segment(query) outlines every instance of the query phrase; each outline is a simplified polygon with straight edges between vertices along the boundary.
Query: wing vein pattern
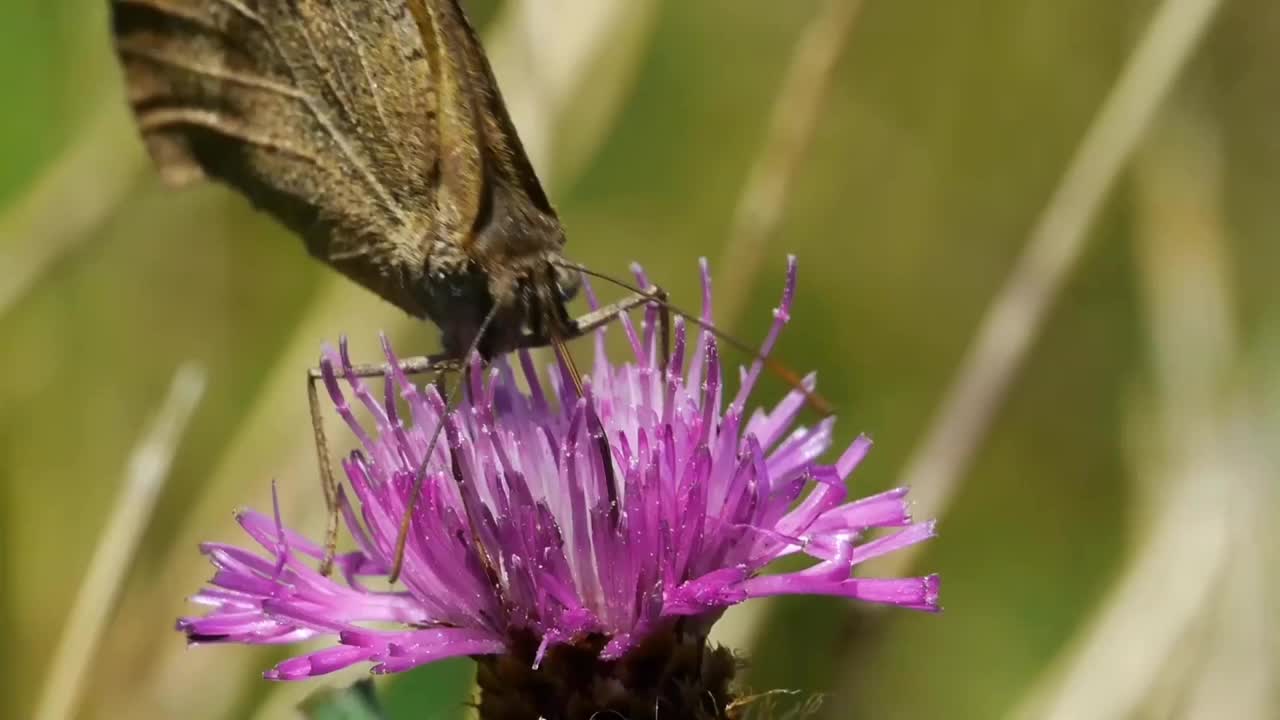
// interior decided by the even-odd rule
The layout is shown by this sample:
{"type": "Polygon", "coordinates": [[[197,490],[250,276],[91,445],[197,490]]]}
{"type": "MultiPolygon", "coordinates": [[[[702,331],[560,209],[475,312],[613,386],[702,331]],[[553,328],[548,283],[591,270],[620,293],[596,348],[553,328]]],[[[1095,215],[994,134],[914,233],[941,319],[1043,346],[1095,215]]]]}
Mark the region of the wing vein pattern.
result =
{"type": "Polygon", "coordinates": [[[177,185],[208,177],[233,186],[302,237],[308,251],[414,315],[425,314],[410,279],[421,275],[437,232],[440,138],[432,114],[423,111],[424,99],[440,82],[440,69],[432,66],[413,14],[393,11],[386,3],[315,0],[112,0],[112,24],[130,98],[149,151],[165,179],[177,185]]]}

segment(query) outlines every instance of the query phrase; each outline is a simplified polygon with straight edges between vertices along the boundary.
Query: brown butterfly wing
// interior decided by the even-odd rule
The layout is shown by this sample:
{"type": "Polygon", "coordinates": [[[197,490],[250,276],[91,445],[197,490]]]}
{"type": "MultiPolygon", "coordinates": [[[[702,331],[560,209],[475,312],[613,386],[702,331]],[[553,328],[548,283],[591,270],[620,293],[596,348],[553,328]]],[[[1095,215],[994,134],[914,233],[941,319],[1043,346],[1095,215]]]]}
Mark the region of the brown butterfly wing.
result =
{"type": "MultiPolygon", "coordinates": [[[[554,212],[527,156],[509,115],[486,55],[472,26],[456,0],[427,0],[425,22],[419,23],[427,45],[436,48],[451,48],[456,51],[437,60],[447,70],[442,73],[449,102],[444,103],[444,121],[451,125],[441,129],[443,137],[468,139],[481,152],[471,161],[480,161],[486,170],[478,176],[486,179],[490,189],[479,189],[473,196],[482,196],[487,192],[502,192],[521,195],[538,211],[554,216],[554,212]]],[[[460,179],[470,174],[456,171],[451,174],[460,179]]],[[[474,220],[476,214],[463,214],[474,220]]]]}
{"type": "Polygon", "coordinates": [[[112,0],[113,27],[132,105],[150,153],[165,179],[178,184],[208,176],[235,187],[303,237],[309,251],[413,314],[423,314],[412,285],[423,271],[432,240],[460,228],[456,211],[439,212],[437,192],[442,183],[450,185],[450,203],[465,206],[478,189],[456,177],[479,165],[475,145],[442,145],[442,128],[463,137],[478,135],[465,117],[436,122],[454,82],[437,46],[431,49],[419,23],[431,17],[421,4],[300,0],[112,0]]]}
{"type": "Polygon", "coordinates": [[[417,19],[433,67],[437,69],[438,116],[434,117],[441,141],[440,208],[443,222],[455,229],[468,259],[483,267],[492,279],[524,263],[538,264],[549,250],[557,255],[564,242],[564,232],[528,158],[502,98],[483,47],[458,0],[411,0],[408,4],[417,19]]]}
{"type": "Polygon", "coordinates": [[[563,232],[514,130],[479,40],[457,0],[112,0],[113,25],[130,99],[150,152],[165,179],[181,183],[208,176],[235,187],[302,236],[310,252],[414,315],[427,315],[426,295],[436,297],[435,322],[461,308],[440,307],[437,279],[481,268],[489,278],[495,301],[509,302],[511,289],[565,242],[563,232]]]}

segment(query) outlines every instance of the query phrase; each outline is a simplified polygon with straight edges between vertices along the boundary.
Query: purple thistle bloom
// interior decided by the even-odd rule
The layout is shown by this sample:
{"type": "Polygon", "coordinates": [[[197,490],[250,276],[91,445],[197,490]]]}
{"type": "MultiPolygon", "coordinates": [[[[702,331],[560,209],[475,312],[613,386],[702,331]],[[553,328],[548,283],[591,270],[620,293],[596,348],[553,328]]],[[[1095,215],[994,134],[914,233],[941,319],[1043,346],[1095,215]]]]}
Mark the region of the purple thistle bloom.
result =
{"type": "MultiPolygon", "coordinates": [[[[623,328],[634,355],[629,364],[610,364],[598,333],[594,367],[579,399],[563,365],[553,368],[546,384],[525,352],[516,356],[529,391],[518,390],[516,369],[499,357],[487,372],[471,372],[467,397],[449,414],[435,388],[414,386],[399,369],[390,375],[380,400],[352,373],[344,342],[338,355],[328,348],[321,366],[332,402],[363,445],[343,462],[356,502],[340,496],[340,508],[358,549],[337,558],[338,577],[324,577],[313,568],[324,549],[282,525],[278,506],[273,517],[245,510],[238,521],[261,548],[253,551],[214,542],[203,546],[217,573],[192,600],[212,610],[177,622],[192,643],[281,644],[329,635],[336,645],[279,663],[266,678],[297,680],[368,661],[376,673],[396,672],[451,656],[519,655],[533,669],[562,647],[586,647],[602,663],[614,662],[674,627],[701,639],[723,609],[750,598],[790,594],[831,595],[928,611],[937,611],[938,576],[891,579],[852,578],[852,566],[933,536],[933,522],[912,524],[903,488],[851,502],[844,483],[871,445],[860,436],[830,466],[817,461],[832,443],[833,418],[808,428],[795,424],[806,398],[794,390],[771,410],[744,410],[763,363],[740,371],[741,387],[726,406],[717,343],[705,330],[692,349],[678,320],[668,372],[659,369],[656,311],[650,308],[639,328],[624,318],[623,328]],[[405,554],[401,590],[371,590],[365,580],[387,576],[400,520],[432,432],[443,417],[446,431],[432,453],[405,554]],[[802,571],[762,576],[766,564],[799,553],[818,562],[802,571]],[[359,424],[338,381],[340,375],[374,420],[372,433],[359,424]],[[614,472],[606,473],[598,438],[603,430],[614,472]],[[868,540],[872,528],[896,529],[868,540]],[[397,409],[396,394],[408,409],[407,418],[397,409]]],[[[761,352],[767,356],[788,319],[797,273],[791,259],[782,301],[761,352]]],[[[710,278],[703,263],[703,319],[711,321],[710,278]]],[[[400,365],[384,339],[386,358],[395,369],[400,365]]]]}

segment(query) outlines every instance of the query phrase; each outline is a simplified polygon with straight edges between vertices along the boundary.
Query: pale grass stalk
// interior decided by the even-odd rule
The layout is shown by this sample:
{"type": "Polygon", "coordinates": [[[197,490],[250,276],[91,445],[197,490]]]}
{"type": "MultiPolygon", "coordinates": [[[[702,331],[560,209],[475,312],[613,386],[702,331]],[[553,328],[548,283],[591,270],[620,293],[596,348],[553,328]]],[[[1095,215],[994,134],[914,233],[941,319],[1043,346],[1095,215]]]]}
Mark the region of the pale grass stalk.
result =
{"type": "Polygon", "coordinates": [[[1144,469],[1171,486],[1164,501],[1151,508],[1159,516],[1155,525],[1144,532],[1137,548],[1138,556],[1126,566],[1121,580],[1112,590],[1099,613],[1085,625],[1081,636],[1069,652],[1070,658],[1052,672],[1049,679],[1017,707],[1009,717],[1028,720],[1117,719],[1134,717],[1157,683],[1168,659],[1178,656],[1179,647],[1198,634],[1197,621],[1216,599],[1213,585],[1222,581],[1229,548],[1226,509],[1222,491],[1210,483],[1230,483],[1227,468],[1212,448],[1204,448],[1191,457],[1177,457],[1178,467],[1164,466],[1144,469]]]}
{"type": "Polygon", "coordinates": [[[87,670],[101,640],[141,538],[148,525],[157,498],[167,479],[174,455],[205,388],[205,371],[197,366],[185,365],[176,372],[166,397],[130,456],[120,494],[99,539],[57,645],[34,716],[35,720],[64,720],[73,717],[78,705],[87,670]]]}
{"type": "Polygon", "coordinates": [[[115,95],[103,100],[91,114],[93,119],[76,138],[27,188],[23,194],[0,212],[0,314],[1,318],[47,275],[60,261],[73,253],[98,234],[136,184],[145,162],[140,143],[115,141],[131,131],[128,109],[115,95]]]}
{"type": "Polygon", "coordinates": [[[809,22],[794,46],[786,75],[775,98],[766,135],[754,159],[735,209],[729,239],[715,268],[732,273],[730,281],[720,285],[717,298],[717,318],[722,327],[731,328],[741,314],[760,268],[766,246],[779,228],[793,183],[821,119],[837,64],[847,47],[863,4],[862,0],[828,0],[809,22]]]}
{"type": "Polygon", "coordinates": [[[1274,432],[1259,410],[1264,391],[1255,372],[1241,372],[1227,251],[1220,152],[1210,128],[1196,121],[1194,108],[1186,108],[1145,154],[1138,177],[1146,220],[1138,251],[1156,344],[1156,358],[1170,442],[1185,446],[1202,442],[1204,417],[1217,422],[1208,435],[1220,439],[1218,450],[1225,475],[1220,485],[1228,546],[1220,573],[1184,571],[1177,591],[1197,592],[1203,584],[1213,599],[1192,623],[1199,627],[1200,643],[1179,643],[1163,669],[1163,682],[1144,700],[1146,715],[1194,718],[1235,717],[1273,717],[1277,715],[1275,625],[1272,615],[1275,588],[1267,583],[1275,575],[1266,552],[1275,545],[1275,466],[1265,459],[1274,432]],[[1168,713],[1151,706],[1168,702],[1168,713]]]}
{"type": "Polygon", "coordinates": [[[510,112],[524,121],[519,125],[521,138],[541,176],[573,177],[597,150],[631,87],[640,57],[653,28],[659,6],[654,0],[593,2],[589,0],[517,0],[497,20],[491,33],[491,61],[506,68],[500,79],[510,112]],[[584,71],[589,69],[593,82],[582,82],[584,71]],[[539,110],[546,107],[558,108],[554,114],[539,110]],[[556,142],[571,137],[573,142],[556,142]]]}
{"type": "MultiPolygon", "coordinates": [[[[755,157],[735,209],[731,231],[720,260],[713,267],[732,274],[728,282],[720,283],[716,300],[717,323],[722,327],[731,328],[741,315],[760,268],[765,247],[779,228],[794,179],[810,146],[824,108],[839,59],[844,54],[863,4],[862,0],[828,0],[810,20],[793,47],[786,76],[774,100],[769,127],[755,157]]],[[[711,641],[743,650],[751,645],[773,602],[764,601],[733,606],[712,628],[711,641]]]]}
{"type": "MultiPolygon", "coordinates": [[[[144,718],[220,718],[237,708],[267,661],[255,648],[208,648],[188,653],[168,620],[190,610],[182,599],[206,581],[210,569],[194,548],[203,539],[233,539],[240,534],[229,513],[236,506],[271,507],[269,478],[276,475],[286,522],[306,532],[322,528],[323,505],[308,418],[304,374],[318,359],[320,342],[351,334],[353,353],[362,358],[379,358],[375,333],[383,329],[400,347],[427,350],[435,330],[421,321],[411,319],[350,282],[335,276],[324,284],[311,307],[281,346],[280,353],[217,467],[209,475],[205,489],[159,566],[154,582],[130,599],[119,632],[134,634],[134,643],[157,649],[128,670],[105,668],[97,682],[100,717],[144,718]]],[[[508,18],[498,19],[494,38],[485,44],[517,127],[531,148],[550,146],[525,128],[554,128],[562,121],[568,99],[577,97],[585,85],[618,82],[617,77],[596,74],[604,70],[624,70],[639,59],[592,64],[589,58],[566,58],[543,72],[557,76],[546,81],[569,89],[558,104],[539,101],[536,87],[509,79],[520,77],[524,57],[508,45],[521,40],[508,18]]],[[[634,28],[602,23],[568,25],[598,36],[590,39],[558,33],[553,44],[588,52],[610,47],[610,34],[631,32],[634,28]]],[[[576,0],[577,13],[603,13],[605,5],[650,5],[654,0],[576,0]]],[[[259,717],[288,716],[292,703],[271,702],[259,717]]],[[[625,23],[629,13],[609,13],[616,23],[625,23]]],[[[546,156],[534,156],[533,163],[546,168],[546,156]]],[[[332,415],[327,421],[332,429],[342,426],[332,415]]]]}
{"type": "Polygon", "coordinates": [[[1264,456],[1269,448],[1273,453],[1277,427],[1261,422],[1251,395],[1241,399],[1242,412],[1233,435],[1238,441],[1229,450],[1236,473],[1227,491],[1232,493],[1227,507],[1229,552],[1221,582],[1213,590],[1216,601],[1205,619],[1207,641],[1197,648],[1183,646],[1179,652],[1198,664],[1195,675],[1179,686],[1182,701],[1176,717],[1211,720],[1218,717],[1254,718],[1280,718],[1280,699],[1277,695],[1276,598],[1274,553],[1277,537],[1274,525],[1278,509],[1276,495],[1277,461],[1264,456]]]}
{"type": "MultiPolygon", "coordinates": [[[[991,302],[949,388],[924,437],[906,466],[901,483],[911,487],[921,516],[943,515],[1029,352],[1065,282],[1083,254],[1094,219],[1150,123],[1212,22],[1222,0],[1165,0],[1157,8],[1091,124],[1002,288],[991,302]]],[[[910,548],[874,565],[875,574],[900,575],[915,559],[917,548],[910,548]]]]}
{"type": "Polygon", "coordinates": [[[1137,165],[1139,219],[1137,254],[1152,337],[1156,400],[1138,416],[1135,427],[1155,430],[1154,438],[1139,438],[1137,507],[1144,512],[1135,554],[1110,595],[1067,652],[1012,715],[1018,718],[1251,717],[1266,704],[1267,677],[1257,674],[1259,657],[1246,637],[1263,629],[1254,624],[1257,614],[1236,615],[1232,610],[1255,603],[1261,595],[1250,587],[1265,570],[1249,561],[1257,539],[1246,531],[1260,526],[1258,489],[1265,485],[1257,457],[1251,393],[1233,385],[1238,356],[1233,302],[1225,252],[1218,150],[1210,132],[1181,115],[1160,126],[1137,165]],[[1216,710],[1185,714],[1215,664],[1205,646],[1226,649],[1227,665],[1244,672],[1228,680],[1229,692],[1214,692],[1216,710]]]}

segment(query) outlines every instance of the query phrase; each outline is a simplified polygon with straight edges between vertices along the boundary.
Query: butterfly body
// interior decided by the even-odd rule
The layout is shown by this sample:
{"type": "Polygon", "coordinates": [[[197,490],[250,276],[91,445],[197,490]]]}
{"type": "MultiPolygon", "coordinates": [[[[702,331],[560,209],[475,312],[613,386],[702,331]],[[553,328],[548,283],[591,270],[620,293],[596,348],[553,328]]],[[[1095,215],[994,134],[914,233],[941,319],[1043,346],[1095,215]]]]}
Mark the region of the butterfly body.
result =
{"type": "Polygon", "coordinates": [[[484,318],[494,315],[477,348],[486,357],[565,334],[570,322],[564,303],[576,292],[577,274],[564,270],[564,231],[519,141],[478,38],[457,0],[388,0],[380,3],[337,0],[112,0],[113,27],[131,104],[151,156],[165,181],[181,185],[208,177],[231,186],[303,238],[308,252],[408,313],[440,326],[445,355],[460,359],[477,338],[484,318]]]}

